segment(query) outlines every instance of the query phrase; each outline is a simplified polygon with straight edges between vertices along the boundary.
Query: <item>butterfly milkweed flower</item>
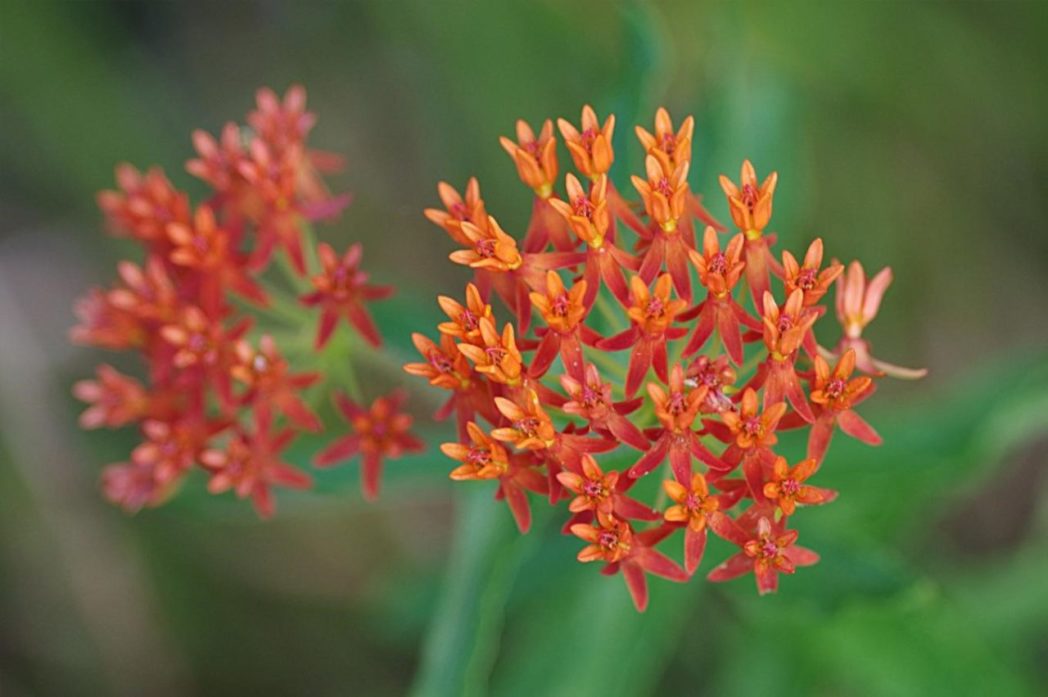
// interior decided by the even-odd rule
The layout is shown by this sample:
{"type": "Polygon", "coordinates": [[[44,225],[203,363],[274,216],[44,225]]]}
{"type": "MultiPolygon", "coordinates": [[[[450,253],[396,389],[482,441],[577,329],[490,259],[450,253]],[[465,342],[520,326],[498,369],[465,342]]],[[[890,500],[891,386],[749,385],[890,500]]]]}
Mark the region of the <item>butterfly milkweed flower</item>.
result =
{"type": "Polygon", "coordinates": [[[441,448],[454,462],[450,478],[492,488],[524,532],[530,527],[532,498],[545,497],[552,506],[566,500],[562,531],[580,539],[579,562],[602,564],[604,575],[621,575],[637,609],[647,607],[649,574],[684,583],[703,566],[710,532],[739,546],[730,559],[711,561],[710,581],[724,581],[753,572],[760,594],[776,590],[781,575],[818,562],[816,553],[796,545],[793,517],[836,500],[837,492],[811,483],[828,459],[831,436],[838,429],[870,446],[881,438],[855,411],[883,376],[917,376],[873,358],[863,332],[877,312],[890,275],[885,271],[868,281],[860,265],[825,261],[835,239],[810,239],[803,251],[775,250],[777,237],[769,231],[779,178],[775,171],[761,179],[747,159],[736,182],[722,175],[723,205],[736,229],[728,230],[711,215],[689,181],[700,166],[692,151],[697,123],[689,115],[675,125],[666,109],[656,110],[653,130],[636,126],[641,172],[616,171],[623,159],[612,145],[616,119],[585,104],[579,121],[555,120],[568,157],[560,161],[551,119],[537,130],[517,121],[516,139],[501,138],[521,181],[533,194],[530,218],[497,222],[482,199],[477,178],[469,178],[463,193],[442,182],[436,189],[442,208],[427,208],[424,216],[445,231],[457,248],[450,256],[469,276],[465,298],[437,297],[446,318],[433,334],[413,334],[420,357],[404,370],[451,394],[436,416],[457,415],[458,440],[441,448]],[[808,456],[791,466],[780,450],[779,431],[800,428],[808,436],[808,456]],[[820,344],[819,332],[832,293],[844,335],[832,349],[820,344]],[[629,174],[637,197],[629,201],[613,184],[629,174]],[[558,180],[558,161],[575,167],[558,180]],[[661,488],[640,484],[654,472],[661,488]]]}
{"type": "MultiPolygon", "coordinates": [[[[196,205],[157,167],[142,171],[125,163],[116,168],[116,188],[99,194],[97,200],[112,234],[133,239],[142,249],[143,261],[121,260],[117,266],[117,281],[109,288],[92,288],[74,306],[79,324],[70,331],[73,342],[137,354],[142,370],[126,375],[103,363],[93,379],[76,382],[72,393],[88,405],[79,420],[84,428],[136,426],[142,438],[126,460],[105,467],[101,486],[107,499],[131,512],[163,503],[177,491],[192,470],[205,471],[211,493],[231,492],[252,502],[262,518],[274,514],[276,488],[310,488],[313,477],[288,462],[290,445],[302,435],[325,431],[315,404],[334,380],[325,368],[335,361],[321,355],[344,318],[363,343],[353,353],[381,344],[381,334],[369,311],[372,302],[389,297],[393,288],[372,283],[362,265],[362,245],[352,243],[340,256],[329,243],[312,246],[312,222],[334,218],[348,204],[348,196],[331,194],[321,175],[341,169],[341,157],[312,148],[306,141],[316,121],[301,86],[293,86],[281,97],[267,87],[259,90],[246,126],[228,122],[217,138],[198,130],[191,135],[196,154],[185,169],[211,187],[207,200],[196,205]],[[320,316],[314,346],[293,339],[315,321],[314,307],[320,316]],[[281,266],[283,284],[270,278],[274,266],[281,266]]],[[[417,451],[422,445],[407,430],[411,418],[399,411],[402,399],[383,397],[368,403],[357,393],[358,408],[373,421],[353,420],[351,438],[364,459],[364,493],[373,498],[382,459],[417,451]]],[[[460,369],[468,383],[472,371],[453,345],[447,376],[460,369]]],[[[466,401],[487,416],[496,413],[475,396],[466,401]]],[[[349,456],[345,438],[324,450],[335,453],[349,456]]],[[[448,200],[466,206],[479,196],[474,185],[465,202],[448,200]]],[[[340,356],[340,365],[350,364],[353,356],[340,356]]]]}

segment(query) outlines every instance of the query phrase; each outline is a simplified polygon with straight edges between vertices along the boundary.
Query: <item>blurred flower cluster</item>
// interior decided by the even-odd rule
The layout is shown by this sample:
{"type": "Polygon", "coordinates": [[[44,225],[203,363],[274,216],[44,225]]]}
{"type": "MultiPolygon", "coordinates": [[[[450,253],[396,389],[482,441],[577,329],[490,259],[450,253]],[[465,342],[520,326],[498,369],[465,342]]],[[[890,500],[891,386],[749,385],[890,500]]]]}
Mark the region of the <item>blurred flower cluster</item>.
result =
{"type": "MultiPolygon", "coordinates": [[[[193,132],[196,155],[185,168],[213,189],[207,201],[194,208],[158,167],[142,172],[127,163],[116,168],[117,190],[101,192],[97,199],[113,234],[130,238],[144,249],[144,262],[120,261],[112,288],[93,288],[75,305],[79,323],[71,332],[73,341],[112,350],[136,352],[146,367],[141,381],[107,364],[98,366],[96,378],[75,384],[74,395],[90,405],[80,419],[84,428],[138,426],[143,439],[127,461],[107,466],[101,479],[106,497],[130,511],[164,502],[192,469],[204,470],[211,493],[232,490],[240,498],[250,498],[261,516],[274,512],[273,486],[308,488],[312,477],[283,460],[288,447],[300,432],[321,432],[323,424],[307,403],[306,392],[324,378],[319,368],[321,353],[343,317],[367,343],[378,347],[381,339],[365,304],[391,295],[392,288],[373,285],[361,267],[361,246],[355,243],[341,256],[324,242],[313,248],[310,222],[338,215],[350,199],[330,194],[320,175],[342,168],[340,157],[308,148],[306,139],[315,122],[302,87],[294,85],[281,99],[270,89],[262,88],[244,126],[228,122],[217,139],[202,131],[193,132]],[[301,341],[312,312],[303,308],[316,308],[320,314],[315,340],[301,341]],[[274,266],[284,273],[273,280],[267,272],[274,266]]],[[[323,466],[362,453],[366,493],[375,494],[381,455],[393,456],[422,447],[408,432],[412,419],[398,411],[402,398],[396,394],[362,407],[359,395],[335,397],[353,431],[316,458],[323,466]]]]}
{"type": "Polygon", "coordinates": [[[777,589],[779,575],[817,562],[817,554],[799,545],[789,522],[799,507],[829,503],[837,492],[813,484],[835,430],[874,446],[881,438],[854,410],[875,391],[875,379],[887,374],[913,378],[923,374],[876,360],[861,333],[876,314],[891,277],[887,268],[869,280],[860,264],[824,263],[823,242],[815,238],[800,260],[788,251],[774,254],[775,236],[767,232],[778,175],[759,179],[749,161],[743,163],[739,182],[720,177],[736,232],[715,222],[688,184],[694,122],[690,116],[675,128],[666,109],[657,110],[653,133],[638,125],[635,132],[645,152],[644,173],[631,178],[640,200],[628,201],[612,184],[614,115],[602,122],[588,105],[578,126],[559,118],[557,127],[579,175],[566,174],[561,195],[554,124],[548,119],[537,132],[519,120],[515,138],[500,141],[535,198],[530,221],[519,242],[487,211],[476,178],[460,193],[444,182],[437,188],[444,208],[425,211],[460,247],[449,259],[474,270],[464,298],[438,297],[448,321],[440,323],[438,339],[415,333],[414,342],[423,359],[404,368],[451,394],[437,417],[456,416],[459,440],[441,447],[458,465],[450,474],[456,480],[495,480],[522,533],[531,525],[530,494],[542,495],[552,504],[567,499],[570,517],[563,529],[586,542],[578,560],[603,562],[605,575],[622,572],[637,609],[647,606],[646,573],[684,582],[701,566],[709,530],[738,546],[739,552],[711,569],[708,579],[722,582],[752,571],[761,594],[777,589]],[[836,286],[836,314],[844,334],[834,349],[818,345],[813,327],[828,311],[822,300],[836,286]],[[808,457],[793,465],[775,452],[778,430],[808,429],[808,457]],[[633,497],[641,477],[657,470],[662,481],[652,506],[633,497]],[[599,464],[621,448],[634,451],[629,467],[619,472],[599,464]],[[683,538],[683,567],[662,551],[678,530],[683,538]],[[500,324],[489,302],[497,295],[513,321],[500,324]],[[626,362],[613,354],[629,351],[626,362]]]}

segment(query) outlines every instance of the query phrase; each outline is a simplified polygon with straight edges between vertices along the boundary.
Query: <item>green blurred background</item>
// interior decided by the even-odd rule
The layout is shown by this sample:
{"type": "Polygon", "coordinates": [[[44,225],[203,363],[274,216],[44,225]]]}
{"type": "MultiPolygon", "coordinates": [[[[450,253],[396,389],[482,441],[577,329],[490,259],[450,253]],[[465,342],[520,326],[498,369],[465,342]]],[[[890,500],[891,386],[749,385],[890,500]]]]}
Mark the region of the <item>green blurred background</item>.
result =
{"type": "MultiPolygon", "coordinates": [[[[619,2],[52,2],[0,0],[0,674],[1,695],[386,695],[414,691],[421,695],[1015,695],[1045,693],[1048,661],[1048,555],[1045,463],[1048,446],[1048,50],[1048,3],[619,2]],[[170,505],[129,518],[104,503],[96,491],[102,465],[127,456],[133,433],[78,432],[70,385],[106,356],[66,345],[72,299],[89,284],[108,282],[115,260],[136,250],[103,234],[92,195],[111,184],[114,163],[157,164],[198,197],[204,190],[183,171],[191,130],[243,119],[258,85],[285,86],[304,83],[319,119],[312,143],[347,155],[349,167],[332,182],[356,198],[341,222],[318,231],[325,240],[363,240],[373,278],[398,285],[398,296],[377,308],[393,362],[410,358],[409,332],[436,323],[435,293],[458,294],[467,276],[445,260],[450,242],[420,214],[436,201],[435,182],[479,176],[489,207],[509,229],[521,229],[531,202],[496,140],[519,118],[577,117],[584,102],[617,114],[617,177],[640,167],[632,123],[650,124],[656,105],[698,120],[691,183],[726,220],[716,174],[736,175],[742,157],[780,173],[773,227],[794,251],[819,234],[833,256],[894,267],[896,280],[869,335],[882,359],[931,367],[923,383],[887,383],[864,412],[886,438],[879,450],[836,439],[821,482],[843,491],[837,504],[797,516],[803,538],[825,561],[786,580],[778,596],[757,599],[750,580],[719,586],[655,582],[649,612],[634,614],[623,585],[573,561],[579,543],[556,534],[562,512],[541,514],[531,534],[520,538],[486,486],[453,485],[437,450],[390,466],[380,502],[362,503],[352,465],[323,475],[316,493],[281,495],[278,518],[262,525],[246,504],[206,495],[197,479],[170,505]]],[[[449,434],[427,418],[439,395],[412,385],[420,429],[432,444],[449,434]]],[[[408,380],[378,364],[366,389],[373,395],[408,380]]],[[[305,463],[316,442],[295,451],[305,463]]]]}

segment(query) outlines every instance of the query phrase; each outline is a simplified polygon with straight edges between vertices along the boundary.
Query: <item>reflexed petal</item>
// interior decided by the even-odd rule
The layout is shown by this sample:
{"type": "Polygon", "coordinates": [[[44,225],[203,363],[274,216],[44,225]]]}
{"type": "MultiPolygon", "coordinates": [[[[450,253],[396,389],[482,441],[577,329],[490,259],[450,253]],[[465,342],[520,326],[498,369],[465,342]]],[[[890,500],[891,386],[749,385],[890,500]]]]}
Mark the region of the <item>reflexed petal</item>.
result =
{"type": "Polygon", "coordinates": [[[716,567],[707,575],[707,579],[712,582],[721,582],[728,581],[750,572],[753,570],[753,560],[741,553],[737,553],[716,567]]]}
{"type": "Polygon", "coordinates": [[[700,564],[705,550],[708,534],[705,528],[698,532],[693,530],[689,527],[685,532],[685,570],[689,576],[693,575],[700,564]]]}

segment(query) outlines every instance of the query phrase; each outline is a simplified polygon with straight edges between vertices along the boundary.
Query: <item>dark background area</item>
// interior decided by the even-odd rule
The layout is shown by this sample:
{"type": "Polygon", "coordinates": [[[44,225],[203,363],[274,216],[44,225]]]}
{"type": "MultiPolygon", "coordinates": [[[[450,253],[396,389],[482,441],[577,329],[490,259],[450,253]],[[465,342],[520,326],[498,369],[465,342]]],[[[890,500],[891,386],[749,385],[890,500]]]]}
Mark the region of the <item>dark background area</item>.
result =
{"type": "MultiPolygon", "coordinates": [[[[1045,688],[1048,638],[1045,458],[1048,450],[1048,128],[1048,5],[1022,2],[499,2],[0,2],[0,695],[42,694],[402,694],[414,685],[418,694],[822,694],[829,695],[1032,694],[1045,688]],[[509,230],[525,224],[531,200],[497,141],[517,119],[576,118],[583,103],[616,115],[616,176],[642,168],[632,124],[648,125],[658,104],[697,120],[691,183],[721,219],[729,217],[715,177],[736,174],[742,157],[780,175],[773,226],[785,248],[801,251],[814,236],[824,237],[828,255],[894,269],[895,280],[868,335],[881,357],[932,370],[920,383],[885,383],[864,413],[886,439],[878,450],[837,439],[821,477],[843,493],[837,504],[804,516],[801,536],[824,555],[822,564],[786,580],[778,596],[757,599],[748,580],[725,586],[655,584],[649,613],[635,615],[622,586],[575,562],[576,540],[560,538],[552,514],[521,539],[484,486],[453,485],[437,448],[389,467],[382,500],[366,505],[357,491],[355,467],[324,473],[317,491],[282,497],[277,520],[260,524],[246,505],[207,495],[196,480],[170,505],[129,518],[100,499],[96,481],[103,465],[127,456],[135,434],[79,431],[70,386],[104,356],[67,345],[73,298],[90,284],[106,283],[116,260],[138,254],[133,245],[104,235],[93,193],[111,186],[114,164],[159,165],[198,201],[205,190],[183,170],[194,127],[217,132],[226,120],[241,120],[260,84],[282,89],[303,83],[319,120],[311,142],[346,155],[349,167],[331,182],[355,201],[340,221],[317,232],[338,246],[360,239],[373,278],[397,285],[397,298],[376,308],[393,364],[412,358],[409,334],[437,321],[435,294],[458,292],[467,276],[445,260],[451,244],[420,212],[437,202],[436,183],[478,176],[489,208],[509,230]]],[[[440,395],[412,383],[420,430],[434,446],[451,433],[428,418],[440,395]]],[[[374,395],[408,381],[395,370],[376,369],[367,387],[374,395]]]]}

